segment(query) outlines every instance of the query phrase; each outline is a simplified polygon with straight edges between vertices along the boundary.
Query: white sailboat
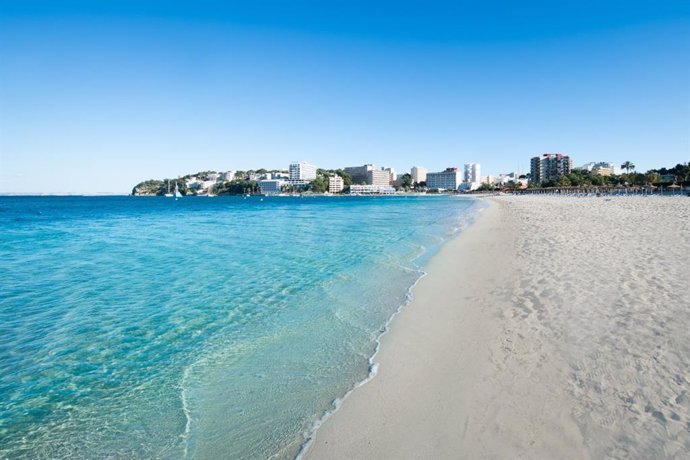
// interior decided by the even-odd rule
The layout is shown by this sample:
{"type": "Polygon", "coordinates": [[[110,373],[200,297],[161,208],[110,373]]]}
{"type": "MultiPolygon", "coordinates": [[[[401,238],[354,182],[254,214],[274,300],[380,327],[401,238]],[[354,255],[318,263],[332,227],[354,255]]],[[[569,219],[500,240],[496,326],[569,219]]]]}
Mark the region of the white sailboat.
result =
{"type": "Polygon", "coordinates": [[[175,185],[174,196],[176,200],[181,197],[183,196],[180,192],[178,186],[177,181],[175,185]]]}
{"type": "Polygon", "coordinates": [[[167,193],[163,196],[168,197],[172,197],[174,196],[173,193],[170,192],[170,182],[168,179],[167,184],[167,193]]]}

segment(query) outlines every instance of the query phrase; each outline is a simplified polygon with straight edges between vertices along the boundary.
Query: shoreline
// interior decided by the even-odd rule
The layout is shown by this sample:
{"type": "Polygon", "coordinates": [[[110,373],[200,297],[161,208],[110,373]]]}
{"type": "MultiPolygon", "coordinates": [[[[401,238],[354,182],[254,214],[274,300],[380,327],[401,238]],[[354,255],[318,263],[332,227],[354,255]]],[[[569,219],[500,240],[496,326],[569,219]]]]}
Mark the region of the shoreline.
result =
{"type": "Polygon", "coordinates": [[[377,376],[379,364],[376,359],[381,349],[383,337],[390,332],[391,326],[396,317],[400,314],[414,302],[414,289],[428,274],[426,267],[431,259],[438,254],[446,244],[460,237],[465,230],[475,224],[481,217],[483,213],[491,204],[486,199],[475,198],[477,208],[468,215],[464,215],[458,227],[455,227],[452,235],[429,248],[414,260],[425,259],[426,263],[418,268],[419,277],[407,288],[404,302],[399,305],[382,326],[380,334],[376,338],[374,351],[368,360],[368,376],[355,384],[344,395],[333,400],[331,408],[325,411],[308,431],[304,435],[304,440],[299,447],[297,452],[294,456],[295,460],[302,460],[307,456],[321,426],[338,411],[344,402],[358,389],[367,384],[377,376]]]}
{"type": "MultiPolygon", "coordinates": [[[[427,263],[425,277],[418,282],[413,293],[413,299],[390,323],[388,333],[382,337],[378,358],[378,371],[375,379],[370,379],[366,385],[360,385],[348,394],[347,400],[323,422],[316,432],[312,441],[299,458],[313,459],[358,458],[427,458],[449,457],[461,447],[455,443],[447,449],[437,450],[434,446],[414,434],[415,429],[408,430],[403,427],[404,434],[396,433],[391,424],[390,412],[403,418],[412,418],[411,426],[421,419],[431,420],[423,415],[427,411],[421,407],[408,407],[401,412],[397,406],[397,400],[408,400],[418,395],[416,390],[410,390],[411,379],[422,392],[427,371],[424,361],[424,352],[420,351],[413,336],[423,334],[430,338],[423,329],[438,329],[439,324],[425,324],[424,312],[437,298],[430,292],[438,288],[445,290],[452,289],[456,276],[442,276],[463,267],[453,261],[458,261],[479,241],[485,239],[486,232],[494,230],[499,218],[498,202],[482,200],[490,205],[484,209],[474,223],[444,245],[427,263]],[[413,357],[412,370],[403,362],[408,355],[413,357]],[[408,390],[399,391],[399,384],[404,384],[408,390]],[[387,392],[391,392],[396,396],[389,399],[387,392]],[[461,257],[455,257],[459,250],[461,257]]],[[[425,440],[434,440],[435,422],[427,423],[425,440]]],[[[432,344],[431,349],[443,344],[443,340],[432,344]]],[[[429,402],[439,410],[438,400],[429,402]]],[[[446,330],[444,338],[448,339],[450,331],[446,330]]],[[[444,426],[448,424],[448,419],[441,421],[444,426]]],[[[452,300],[459,301],[461,294],[452,300]]]]}
{"type": "Polygon", "coordinates": [[[567,458],[637,457],[680,458],[690,447],[690,416],[687,329],[690,319],[682,289],[682,249],[690,250],[690,202],[673,198],[616,200],[540,196],[532,197],[496,197],[471,226],[446,244],[426,263],[426,275],[416,284],[412,301],[390,322],[390,331],[381,337],[377,376],[358,388],[324,421],[300,456],[307,459],[376,458],[567,458]],[[625,244],[644,248],[646,256],[665,263],[641,269],[626,264],[625,244]],[[600,257],[583,266],[558,263],[580,253],[580,246],[591,245],[600,257]],[[651,317],[642,313],[660,295],[668,299],[651,317]],[[657,225],[671,233],[670,241],[658,236],[657,225]],[[647,359],[650,348],[664,350],[647,359]],[[616,296],[616,282],[623,290],[616,296]],[[551,252],[554,260],[543,258],[551,252]]]}

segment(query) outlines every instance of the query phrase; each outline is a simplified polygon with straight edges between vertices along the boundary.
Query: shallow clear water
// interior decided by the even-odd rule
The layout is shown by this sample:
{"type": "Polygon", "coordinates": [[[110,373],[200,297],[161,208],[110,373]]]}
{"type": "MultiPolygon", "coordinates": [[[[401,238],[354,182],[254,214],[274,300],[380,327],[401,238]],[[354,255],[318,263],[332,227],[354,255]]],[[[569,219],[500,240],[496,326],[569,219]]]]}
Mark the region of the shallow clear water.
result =
{"type": "Polygon", "coordinates": [[[0,457],[255,458],[294,457],[310,428],[338,398],[367,376],[376,341],[391,315],[406,301],[409,287],[420,277],[420,267],[437,246],[469,221],[481,205],[467,198],[439,197],[248,198],[232,197],[174,199],[159,197],[0,197],[0,401],[0,457]]]}

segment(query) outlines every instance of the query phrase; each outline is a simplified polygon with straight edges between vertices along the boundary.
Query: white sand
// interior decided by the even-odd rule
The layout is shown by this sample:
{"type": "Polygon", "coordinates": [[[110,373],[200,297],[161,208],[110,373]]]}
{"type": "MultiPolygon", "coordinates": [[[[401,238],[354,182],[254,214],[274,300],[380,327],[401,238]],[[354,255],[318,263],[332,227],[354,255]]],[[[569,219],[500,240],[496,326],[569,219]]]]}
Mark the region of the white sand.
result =
{"type": "Polygon", "coordinates": [[[355,391],[321,427],[306,457],[315,459],[486,458],[511,459],[690,458],[690,198],[631,197],[611,198],[497,197],[479,221],[459,237],[447,244],[427,267],[428,274],[414,290],[415,300],[395,319],[378,355],[379,373],[372,381],[355,391]]]}

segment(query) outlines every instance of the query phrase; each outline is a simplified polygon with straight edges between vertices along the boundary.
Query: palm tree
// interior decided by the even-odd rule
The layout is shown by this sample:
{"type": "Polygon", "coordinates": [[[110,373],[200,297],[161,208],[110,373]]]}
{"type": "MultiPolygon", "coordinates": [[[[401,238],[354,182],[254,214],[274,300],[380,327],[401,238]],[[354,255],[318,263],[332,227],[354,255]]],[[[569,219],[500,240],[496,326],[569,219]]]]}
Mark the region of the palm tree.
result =
{"type": "Polygon", "coordinates": [[[621,165],[621,168],[626,170],[626,173],[629,173],[630,171],[635,169],[635,165],[631,162],[629,161],[627,161],[621,165]]]}

